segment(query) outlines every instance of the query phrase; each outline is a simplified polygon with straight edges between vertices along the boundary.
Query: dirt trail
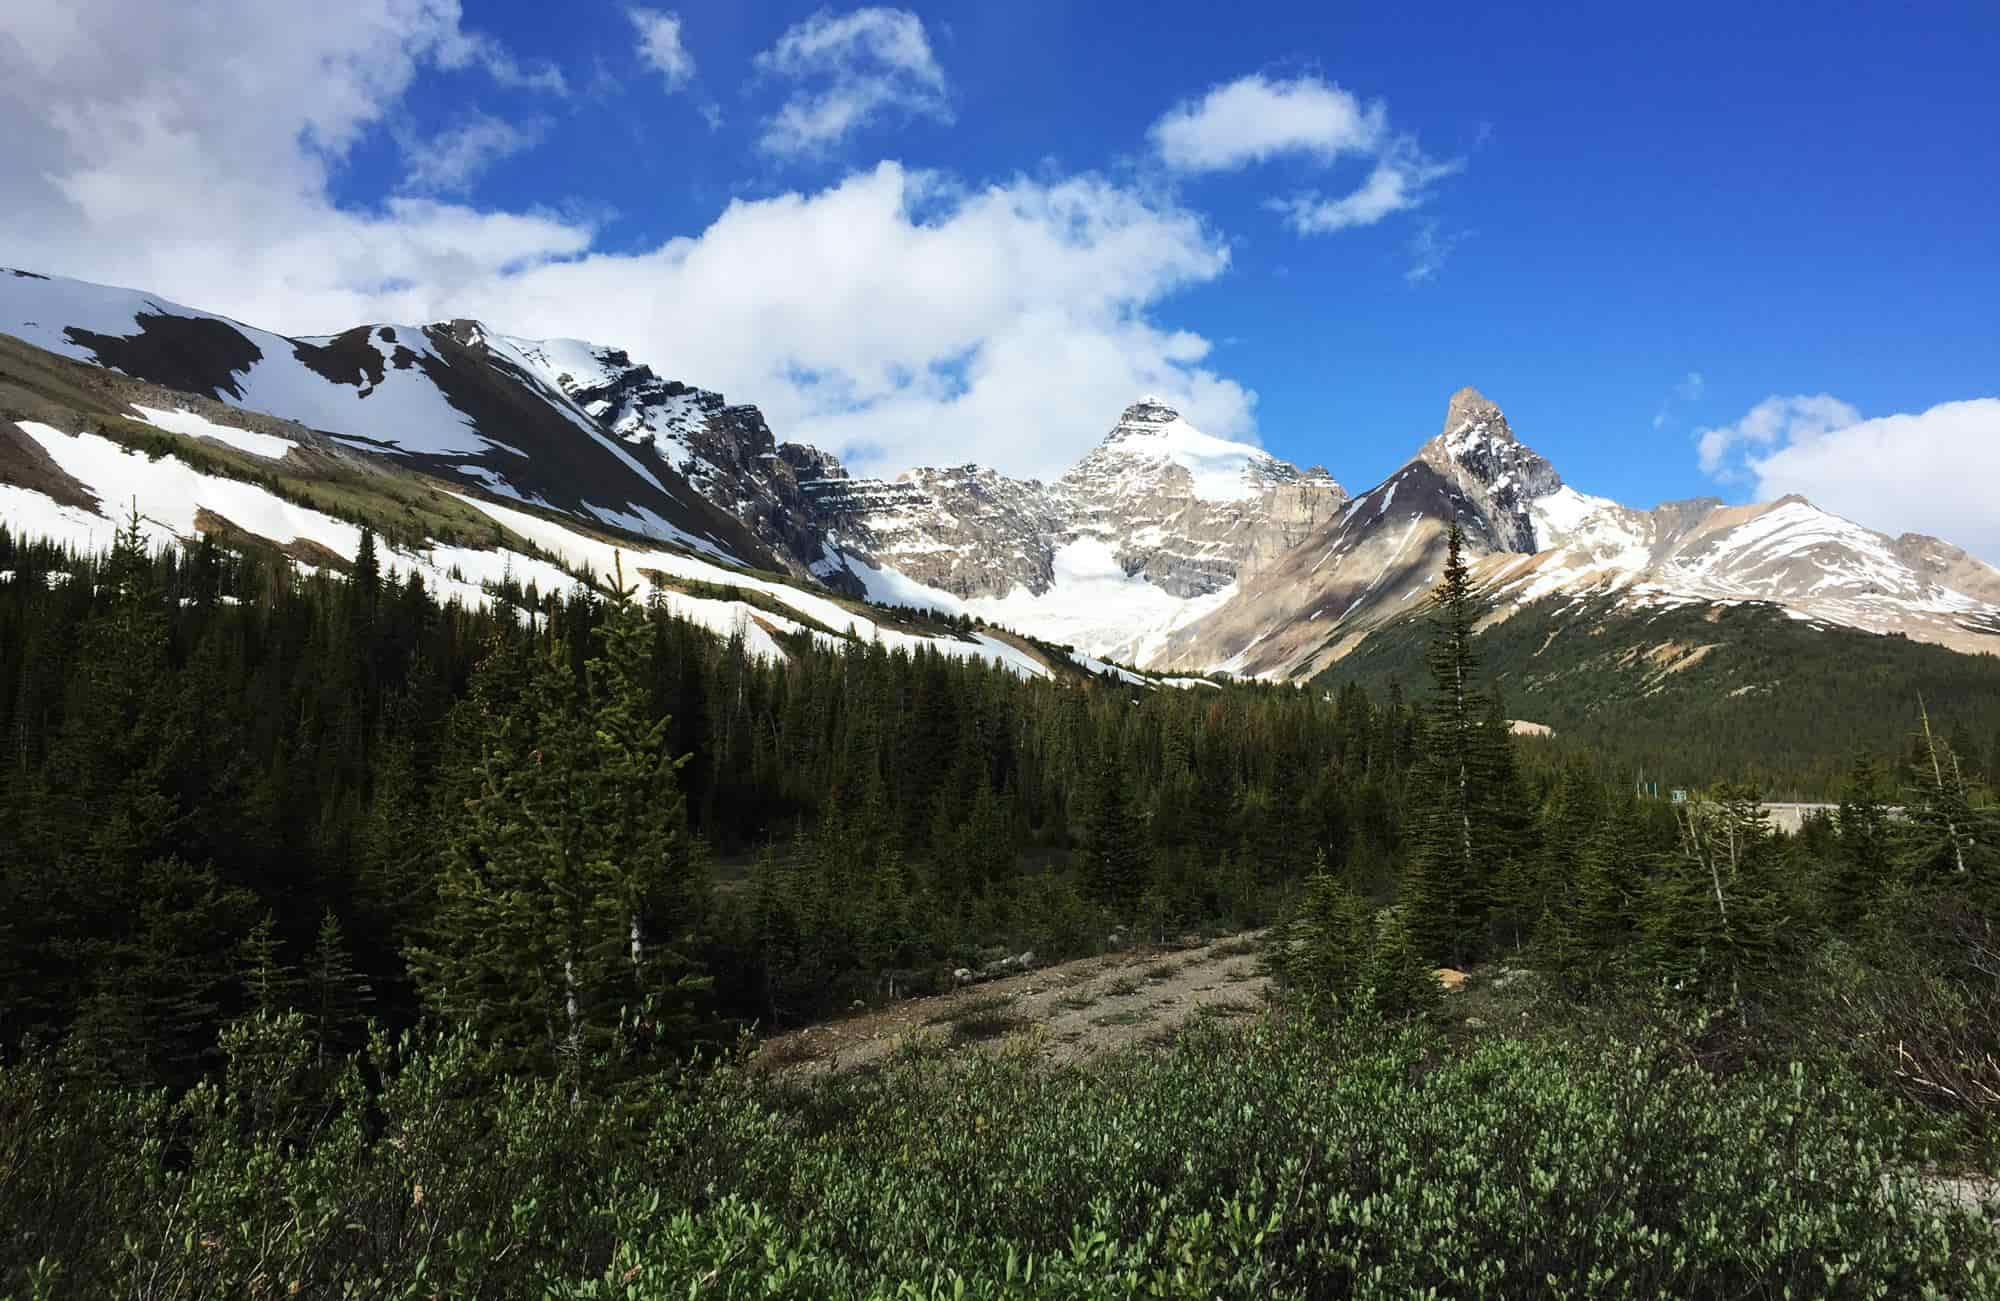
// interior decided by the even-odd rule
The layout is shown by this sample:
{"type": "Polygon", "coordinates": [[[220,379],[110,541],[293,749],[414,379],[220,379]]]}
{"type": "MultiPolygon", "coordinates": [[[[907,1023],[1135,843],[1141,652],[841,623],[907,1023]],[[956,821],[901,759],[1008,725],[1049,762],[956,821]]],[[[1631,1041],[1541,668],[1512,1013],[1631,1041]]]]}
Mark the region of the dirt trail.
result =
{"type": "Polygon", "coordinates": [[[1078,960],[929,997],[776,1036],[762,1046],[755,1061],[769,1069],[809,1073],[855,1069],[888,1056],[903,1044],[933,1044],[946,1048],[1005,1043],[1010,1047],[1029,1044],[1053,1062],[1071,1062],[1090,1052],[1171,1034],[1195,1016],[1248,1016],[1262,1008],[1268,978],[1257,969],[1261,932],[1250,932],[1187,948],[1141,950],[1078,960]]]}

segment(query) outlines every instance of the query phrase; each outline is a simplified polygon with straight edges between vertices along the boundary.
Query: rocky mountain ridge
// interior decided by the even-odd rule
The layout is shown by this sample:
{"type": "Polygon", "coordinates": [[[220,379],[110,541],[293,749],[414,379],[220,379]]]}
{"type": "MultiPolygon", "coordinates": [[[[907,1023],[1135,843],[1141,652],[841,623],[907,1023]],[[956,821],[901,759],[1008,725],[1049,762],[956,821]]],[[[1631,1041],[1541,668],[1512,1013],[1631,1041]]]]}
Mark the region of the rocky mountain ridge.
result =
{"type": "Polygon", "coordinates": [[[297,424],[477,491],[683,546],[875,601],[965,613],[1147,668],[1297,678],[1326,668],[1374,631],[1421,609],[1453,521],[1463,529],[1498,618],[1557,593],[1611,595],[1625,605],[1770,602],[1798,619],[1914,637],[1969,651],[2000,650],[2000,573],[1937,538],[1888,538],[1792,499],[1746,507],[1704,499],[1640,511],[1579,492],[1512,430],[1499,407],[1470,387],[1451,396],[1441,431],[1385,481],[1353,499],[1323,467],[1298,468],[1251,445],[1210,436],[1153,396],[1129,405],[1100,442],[1053,482],[1013,478],[983,465],[919,467],[890,480],[856,476],[826,451],[779,440],[758,408],[662,375],[620,349],[573,340],[517,338],[465,319],[422,327],[371,325],[320,338],[286,338],[137,292],[0,269],[0,330],[61,355],[297,424]]]}
{"type": "Polygon", "coordinates": [[[1921,640],[1972,653],[2000,653],[2000,572],[1944,541],[1912,533],[1894,539],[1831,514],[1798,497],[1740,507],[1707,497],[1640,511],[1569,488],[1548,462],[1517,439],[1498,408],[1474,389],[1452,395],[1443,430],[1410,461],[1200,620],[1181,626],[1150,662],[1165,668],[1190,664],[1276,679],[1309,676],[1336,662],[1375,631],[1420,611],[1443,565],[1448,528],[1458,522],[1495,622],[1552,596],[1612,596],[1623,609],[1766,603],[1799,620],[1921,640]]]}
{"type": "Polygon", "coordinates": [[[572,340],[506,340],[543,378],[626,442],[648,448],[797,567],[837,586],[853,587],[853,564],[892,569],[913,582],[962,599],[1004,598],[1018,589],[1042,597],[1057,581],[1055,553],[1082,537],[1106,542],[1125,571],[1180,599],[1207,595],[1268,564],[1346,499],[1344,492],[1322,466],[1301,470],[1254,447],[1207,436],[1158,399],[1147,397],[1126,410],[1101,443],[1054,483],[1016,479],[979,464],[916,467],[891,480],[855,477],[832,455],[804,445],[778,442],[756,406],[729,404],[721,394],[662,378],[623,351],[572,340]]]}

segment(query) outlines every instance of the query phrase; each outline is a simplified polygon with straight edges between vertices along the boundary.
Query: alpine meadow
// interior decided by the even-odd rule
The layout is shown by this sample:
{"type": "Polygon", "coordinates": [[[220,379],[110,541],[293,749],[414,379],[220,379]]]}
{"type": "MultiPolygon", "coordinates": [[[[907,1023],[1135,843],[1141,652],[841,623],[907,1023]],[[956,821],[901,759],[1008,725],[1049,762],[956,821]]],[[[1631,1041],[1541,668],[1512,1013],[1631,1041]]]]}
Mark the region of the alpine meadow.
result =
{"type": "Polygon", "coordinates": [[[1990,303],[2000,272],[1977,161],[2000,126],[1991,12],[1602,14],[1532,22],[1444,4],[1384,16],[1272,4],[1249,21],[1205,7],[715,5],[549,11],[507,0],[79,2],[55,18],[0,15],[0,168],[10,199],[0,283],[0,1301],[226,1298],[2000,1298],[2000,424],[1990,303]]]}

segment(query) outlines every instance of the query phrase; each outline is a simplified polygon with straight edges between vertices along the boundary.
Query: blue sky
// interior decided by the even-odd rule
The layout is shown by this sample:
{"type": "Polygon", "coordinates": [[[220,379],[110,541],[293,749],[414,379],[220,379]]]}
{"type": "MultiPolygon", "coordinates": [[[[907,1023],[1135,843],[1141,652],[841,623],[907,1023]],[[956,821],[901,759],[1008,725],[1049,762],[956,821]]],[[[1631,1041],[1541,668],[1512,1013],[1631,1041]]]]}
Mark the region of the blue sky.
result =
{"type": "Polygon", "coordinates": [[[364,316],[476,314],[521,333],[571,333],[626,346],[664,371],[766,406],[781,434],[832,444],[868,469],[964,458],[1045,474],[1083,450],[1142,381],[1180,397],[1203,425],[1330,468],[1356,491],[1383,477],[1437,429],[1450,391],[1477,384],[1576,486],[1639,505],[1710,492],[1736,499],[1796,488],[1882,528],[1927,528],[2000,554],[1981,496],[1937,500],[1936,480],[2000,470],[2000,245],[1990,191],[2000,175],[2000,11],[1989,5],[1592,7],[1551,20],[1493,6],[917,5],[860,9],[800,4],[567,5],[380,0],[342,7],[204,0],[173,16],[119,0],[82,0],[68,35],[27,14],[0,20],[0,64],[28,141],[18,152],[50,186],[45,223],[31,198],[16,261],[151,288],[285,329],[332,329],[364,316]],[[50,126],[47,97],[68,95],[104,120],[97,130],[50,126]],[[163,234],[133,236],[122,195],[146,195],[163,234]],[[269,75],[247,83],[236,66],[269,51],[269,75]],[[104,53],[137,26],[131,68],[104,53]],[[136,130],[155,103],[187,105],[136,130]],[[158,48],[187,55],[167,81],[158,48]],[[182,191],[185,222],[159,216],[182,191]]]}

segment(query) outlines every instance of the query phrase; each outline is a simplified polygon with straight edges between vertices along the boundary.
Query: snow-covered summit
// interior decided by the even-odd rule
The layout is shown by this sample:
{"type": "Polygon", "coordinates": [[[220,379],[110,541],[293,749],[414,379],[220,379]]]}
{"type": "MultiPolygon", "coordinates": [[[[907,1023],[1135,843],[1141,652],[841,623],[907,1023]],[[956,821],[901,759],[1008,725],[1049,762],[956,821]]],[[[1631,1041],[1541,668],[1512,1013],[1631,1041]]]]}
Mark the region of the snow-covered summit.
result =
{"type": "Polygon", "coordinates": [[[1301,471],[1255,446],[1206,434],[1184,419],[1178,411],[1155,396],[1147,396],[1127,407],[1100,445],[1065,476],[1065,480],[1114,479],[1129,492],[1151,492],[1173,466],[1186,473],[1187,488],[1196,497],[1209,502],[1241,501],[1257,496],[1271,484],[1300,478],[1301,471]]]}

